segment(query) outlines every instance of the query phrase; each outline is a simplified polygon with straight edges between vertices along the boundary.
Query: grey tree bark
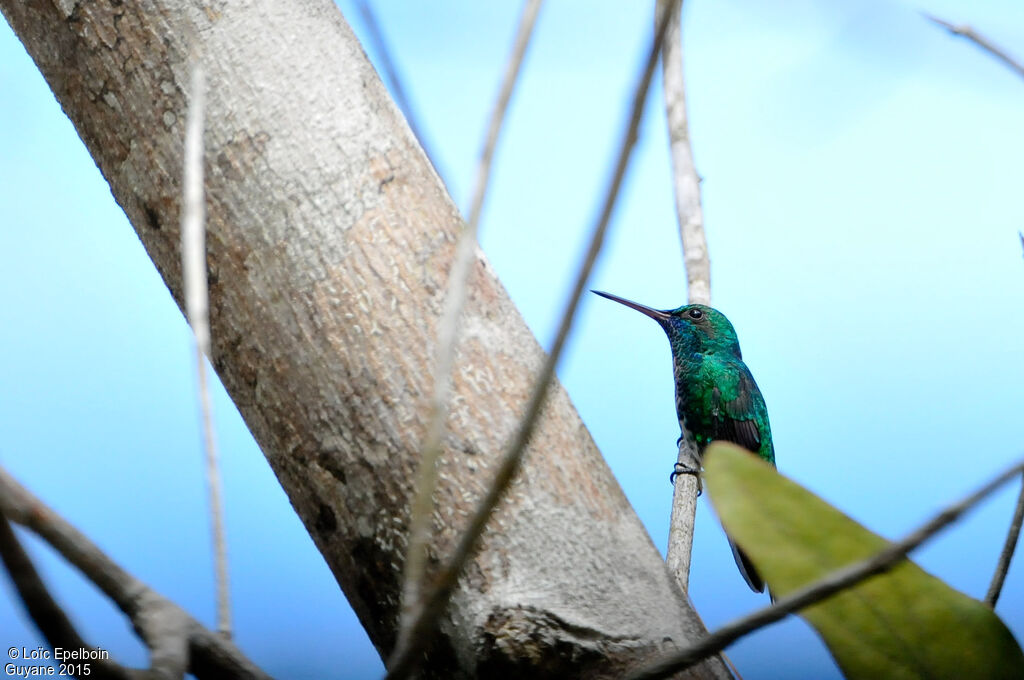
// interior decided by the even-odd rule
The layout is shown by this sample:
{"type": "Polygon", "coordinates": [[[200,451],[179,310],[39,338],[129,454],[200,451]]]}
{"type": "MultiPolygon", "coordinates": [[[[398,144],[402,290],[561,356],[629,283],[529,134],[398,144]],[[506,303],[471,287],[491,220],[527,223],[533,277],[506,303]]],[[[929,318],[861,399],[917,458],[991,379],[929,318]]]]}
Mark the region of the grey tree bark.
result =
{"type": "MultiPolygon", "coordinates": [[[[180,169],[190,54],[198,55],[208,72],[207,131],[208,260],[214,365],[283,487],[378,650],[386,657],[395,640],[410,497],[432,375],[436,327],[461,217],[339,12],[328,0],[0,0],[0,8],[37,64],[98,165],[178,304],[182,306],[179,243],[180,169]]],[[[706,631],[673,580],[565,394],[554,388],[522,472],[462,580],[424,665],[424,677],[609,677],[698,638],[706,631]]],[[[526,400],[542,352],[481,253],[477,254],[463,329],[433,525],[432,557],[446,554],[481,492],[526,400]]],[[[688,672],[693,677],[731,677],[717,657],[688,672]]]]}

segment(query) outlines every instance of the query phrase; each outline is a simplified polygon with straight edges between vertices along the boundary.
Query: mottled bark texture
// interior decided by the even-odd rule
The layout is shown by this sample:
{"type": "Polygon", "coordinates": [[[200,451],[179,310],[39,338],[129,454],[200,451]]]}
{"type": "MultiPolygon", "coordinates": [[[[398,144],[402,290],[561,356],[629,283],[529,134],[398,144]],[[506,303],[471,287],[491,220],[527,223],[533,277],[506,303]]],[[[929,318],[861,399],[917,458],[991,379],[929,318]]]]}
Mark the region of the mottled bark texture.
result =
{"type": "MultiPolygon", "coordinates": [[[[432,374],[437,319],[461,218],[336,7],[326,0],[0,0],[0,5],[75,126],[180,306],[181,286],[178,227],[182,146],[190,54],[200,55],[208,73],[206,144],[209,266],[214,365],[311,535],[379,651],[387,655],[395,640],[409,503],[432,374]]],[[[561,387],[554,389],[525,465],[462,581],[424,665],[426,677],[604,677],[701,636],[703,627],[677,588],[561,387]]],[[[481,254],[476,259],[454,379],[454,403],[443,457],[431,555],[447,554],[524,406],[542,352],[481,254]]],[[[717,658],[692,672],[695,677],[728,677],[717,658]]]]}

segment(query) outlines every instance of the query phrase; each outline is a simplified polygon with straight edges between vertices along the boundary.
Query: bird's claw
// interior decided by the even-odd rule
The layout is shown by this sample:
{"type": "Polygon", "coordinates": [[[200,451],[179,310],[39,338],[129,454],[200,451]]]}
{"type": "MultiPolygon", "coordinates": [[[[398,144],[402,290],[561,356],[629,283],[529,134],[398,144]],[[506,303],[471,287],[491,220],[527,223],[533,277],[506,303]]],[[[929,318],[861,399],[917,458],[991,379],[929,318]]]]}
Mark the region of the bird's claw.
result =
{"type": "Polygon", "coordinates": [[[694,475],[697,480],[697,492],[698,498],[702,493],[702,482],[699,469],[690,467],[680,462],[676,462],[673,471],[670,475],[670,482],[674,485],[676,478],[681,475],[694,475]]]}

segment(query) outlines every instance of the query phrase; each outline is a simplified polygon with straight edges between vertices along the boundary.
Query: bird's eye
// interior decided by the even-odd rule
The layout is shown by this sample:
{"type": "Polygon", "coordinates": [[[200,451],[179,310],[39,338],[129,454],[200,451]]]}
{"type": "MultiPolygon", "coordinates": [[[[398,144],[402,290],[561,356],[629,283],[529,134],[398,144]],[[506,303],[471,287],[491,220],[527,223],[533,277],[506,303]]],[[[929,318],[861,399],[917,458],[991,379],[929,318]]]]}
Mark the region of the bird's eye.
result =
{"type": "Polygon", "coordinates": [[[688,314],[690,318],[694,320],[700,320],[703,316],[703,312],[699,309],[694,309],[689,310],[688,314]]]}

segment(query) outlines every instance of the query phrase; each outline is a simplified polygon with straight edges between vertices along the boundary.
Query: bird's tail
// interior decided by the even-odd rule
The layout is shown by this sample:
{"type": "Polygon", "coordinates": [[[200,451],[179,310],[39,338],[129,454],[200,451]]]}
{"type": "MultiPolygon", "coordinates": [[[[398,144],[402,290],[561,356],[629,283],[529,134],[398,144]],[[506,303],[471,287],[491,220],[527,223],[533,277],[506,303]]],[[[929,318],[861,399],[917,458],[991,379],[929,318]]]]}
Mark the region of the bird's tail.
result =
{"type": "Polygon", "coordinates": [[[727,537],[734,556],[736,564],[741,574],[748,585],[752,590],[759,593],[764,591],[765,587],[764,581],[757,571],[750,559],[739,547],[732,539],[727,537]]]}

